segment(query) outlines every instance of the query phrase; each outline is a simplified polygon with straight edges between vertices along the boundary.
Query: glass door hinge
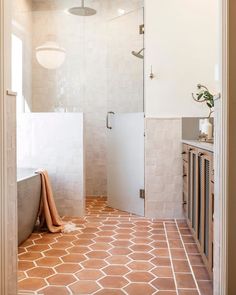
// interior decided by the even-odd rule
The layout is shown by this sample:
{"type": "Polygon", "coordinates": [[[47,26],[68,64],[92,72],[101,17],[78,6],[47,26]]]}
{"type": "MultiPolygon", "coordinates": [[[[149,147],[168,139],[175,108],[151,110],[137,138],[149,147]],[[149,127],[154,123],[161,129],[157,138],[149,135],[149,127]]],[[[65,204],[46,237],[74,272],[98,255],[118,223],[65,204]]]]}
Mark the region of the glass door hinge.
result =
{"type": "Polygon", "coordinates": [[[145,199],[145,190],[144,189],[140,189],[140,197],[141,199],[145,199]]]}

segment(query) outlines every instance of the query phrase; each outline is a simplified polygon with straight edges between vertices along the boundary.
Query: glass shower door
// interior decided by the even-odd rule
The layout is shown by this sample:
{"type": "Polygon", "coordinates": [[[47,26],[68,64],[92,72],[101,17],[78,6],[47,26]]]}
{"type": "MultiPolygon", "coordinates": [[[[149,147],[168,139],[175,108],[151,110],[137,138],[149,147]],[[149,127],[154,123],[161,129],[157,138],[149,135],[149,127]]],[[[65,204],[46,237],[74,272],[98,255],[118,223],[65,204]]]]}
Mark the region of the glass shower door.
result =
{"type": "Polygon", "coordinates": [[[143,73],[144,69],[143,62],[143,50],[144,46],[143,29],[143,8],[141,8],[113,19],[108,22],[108,30],[109,34],[108,47],[108,109],[107,120],[108,142],[108,205],[114,208],[143,216],[144,214],[144,116],[143,73]]]}

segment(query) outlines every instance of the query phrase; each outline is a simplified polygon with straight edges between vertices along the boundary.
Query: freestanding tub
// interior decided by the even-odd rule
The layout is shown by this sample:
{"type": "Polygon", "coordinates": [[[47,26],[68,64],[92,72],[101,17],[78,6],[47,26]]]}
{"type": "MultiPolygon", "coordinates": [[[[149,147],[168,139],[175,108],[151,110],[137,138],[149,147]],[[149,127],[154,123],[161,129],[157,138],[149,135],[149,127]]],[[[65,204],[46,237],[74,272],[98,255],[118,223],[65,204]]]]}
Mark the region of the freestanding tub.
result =
{"type": "Polygon", "coordinates": [[[36,222],[40,203],[41,189],[41,178],[39,174],[35,174],[35,169],[19,168],[21,169],[17,169],[17,185],[18,207],[18,245],[22,244],[32,233],[36,222]]]}

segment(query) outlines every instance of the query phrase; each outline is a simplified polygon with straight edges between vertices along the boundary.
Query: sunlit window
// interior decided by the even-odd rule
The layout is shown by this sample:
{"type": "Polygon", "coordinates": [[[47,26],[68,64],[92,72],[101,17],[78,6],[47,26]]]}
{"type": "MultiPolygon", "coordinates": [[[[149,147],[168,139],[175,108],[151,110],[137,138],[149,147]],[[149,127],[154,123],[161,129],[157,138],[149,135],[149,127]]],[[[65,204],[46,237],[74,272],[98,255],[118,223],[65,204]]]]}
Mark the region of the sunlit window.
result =
{"type": "Polygon", "coordinates": [[[11,59],[12,65],[11,72],[12,77],[11,78],[12,86],[12,90],[16,92],[17,92],[17,113],[24,112],[25,110],[24,104],[23,89],[23,43],[21,39],[20,38],[13,34],[12,37],[12,61],[11,59]]]}

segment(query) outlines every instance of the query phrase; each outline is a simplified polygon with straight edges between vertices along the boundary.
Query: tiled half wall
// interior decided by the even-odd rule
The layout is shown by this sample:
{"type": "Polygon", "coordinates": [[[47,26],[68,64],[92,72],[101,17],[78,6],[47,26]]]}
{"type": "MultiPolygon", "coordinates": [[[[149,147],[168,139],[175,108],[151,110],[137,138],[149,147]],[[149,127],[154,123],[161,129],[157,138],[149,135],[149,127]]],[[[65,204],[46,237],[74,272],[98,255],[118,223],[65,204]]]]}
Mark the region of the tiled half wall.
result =
{"type": "Polygon", "coordinates": [[[18,161],[18,167],[25,168],[46,169],[51,179],[55,198],[60,215],[79,216],[84,216],[84,198],[85,194],[84,189],[84,156],[83,123],[83,113],[31,113],[18,116],[17,133],[17,140],[18,146],[17,151],[18,161]]]}
{"type": "Polygon", "coordinates": [[[145,156],[146,165],[145,163],[146,201],[145,207],[146,217],[153,218],[183,218],[182,205],[182,158],[181,154],[182,122],[182,118],[172,119],[146,118],[146,125],[145,156]]]}

